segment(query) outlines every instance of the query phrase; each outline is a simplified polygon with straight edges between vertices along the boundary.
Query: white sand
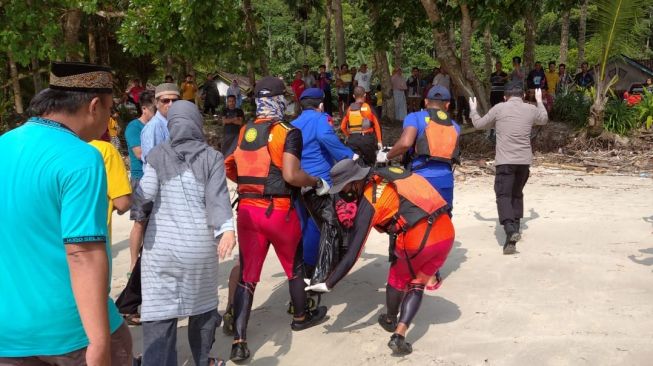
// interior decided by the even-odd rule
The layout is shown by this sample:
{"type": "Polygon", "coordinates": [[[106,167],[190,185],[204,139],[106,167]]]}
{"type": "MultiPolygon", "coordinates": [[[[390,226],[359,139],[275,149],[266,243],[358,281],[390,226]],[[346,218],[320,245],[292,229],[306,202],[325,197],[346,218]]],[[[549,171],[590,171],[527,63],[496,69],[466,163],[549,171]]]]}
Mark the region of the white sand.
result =
{"type": "MultiPolygon", "coordinates": [[[[440,289],[425,296],[419,313],[407,336],[414,348],[413,354],[402,358],[392,357],[386,344],[390,336],[375,323],[378,313],[383,310],[387,263],[387,237],[375,232],[370,236],[363,255],[353,270],[323,301],[329,308],[330,320],[304,332],[292,333],[285,307],[289,297],[285,279],[274,253],[270,252],[256,295],[248,330],[252,365],[594,365],[652,365],[653,358],[653,180],[649,178],[592,175],[535,168],[525,190],[525,230],[516,255],[502,256],[503,231],[498,226],[492,176],[469,178],[456,184],[454,222],[457,232],[456,243],[442,272],[446,279],[440,289]]],[[[131,224],[126,216],[114,217],[114,264],[112,296],[116,296],[125,283],[129,257],[127,240],[131,224]]],[[[178,347],[180,364],[193,365],[186,336],[186,320],[179,323],[178,347]]],[[[212,354],[228,359],[231,340],[218,329],[212,354]]],[[[220,265],[220,311],[224,311],[228,273],[234,262],[229,260],[220,265]]],[[[132,327],[136,353],[142,348],[140,327],[132,327]]]]}

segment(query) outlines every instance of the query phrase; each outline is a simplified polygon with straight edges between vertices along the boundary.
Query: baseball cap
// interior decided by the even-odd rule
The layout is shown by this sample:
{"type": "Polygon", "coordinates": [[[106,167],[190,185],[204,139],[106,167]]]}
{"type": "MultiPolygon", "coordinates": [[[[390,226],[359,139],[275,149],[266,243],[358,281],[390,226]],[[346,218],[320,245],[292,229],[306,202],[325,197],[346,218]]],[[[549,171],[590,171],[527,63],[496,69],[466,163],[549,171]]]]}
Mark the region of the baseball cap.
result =
{"type": "Polygon", "coordinates": [[[451,98],[450,92],[445,87],[438,85],[432,87],[429,91],[427,95],[427,99],[432,100],[436,100],[449,101],[451,98]]]}
{"type": "Polygon", "coordinates": [[[301,95],[300,99],[322,99],[324,98],[324,94],[322,90],[318,88],[309,88],[304,91],[301,95]]]}
{"type": "Polygon", "coordinates": [[[274,96],[281,95],[285,93],[285,85],[283,81],[276,77],[270,76],[266,76],[260,80],[256,83],[254,91],[254,95],[259,98],[273,97],[274,96]]]}

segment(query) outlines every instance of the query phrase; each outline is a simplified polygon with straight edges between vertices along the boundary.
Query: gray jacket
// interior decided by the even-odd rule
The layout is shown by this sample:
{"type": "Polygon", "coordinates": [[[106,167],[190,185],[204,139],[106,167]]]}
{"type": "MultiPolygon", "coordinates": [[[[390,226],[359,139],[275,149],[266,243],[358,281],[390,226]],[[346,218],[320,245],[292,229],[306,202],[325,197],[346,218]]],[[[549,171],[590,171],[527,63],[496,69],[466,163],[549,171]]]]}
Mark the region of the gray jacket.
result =
{"type": "Polygon", "coordinates": [[[470,114],[474,127],[478,129],[496,129],[496,156],[495,165],[510,164],[519,164],[530,165],[532,161],[531,130],[534,125],[545,125],[548,120],[548,114],[543,104],[538,103],[537,107],[525,102],[520,98],[512,97],[508,101],[498,104],[491,108],[485,116],[481,117],[476,110],[472,110],[470,114]]]}

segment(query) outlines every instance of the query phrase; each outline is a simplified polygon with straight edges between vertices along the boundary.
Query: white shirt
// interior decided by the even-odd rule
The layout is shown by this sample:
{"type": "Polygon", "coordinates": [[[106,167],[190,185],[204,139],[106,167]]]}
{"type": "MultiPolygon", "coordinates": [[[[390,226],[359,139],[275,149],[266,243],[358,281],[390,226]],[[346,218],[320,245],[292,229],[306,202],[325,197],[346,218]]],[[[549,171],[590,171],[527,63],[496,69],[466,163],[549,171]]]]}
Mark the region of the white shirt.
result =
{"type": "Polygon", "coordinates": [[[450,77],[451,76],[440,73],[438,73],[434,78],[432,84],[434,86],[439,85],[444,87],[448,90],[450,91],[450,77]]]}
{"type": "Polygon", "coordinates": [[[358,71],[356,75],[354,80],[357,81],[358,85],[364,88],[366,92],[370,92],[371,88],[370,89],[371,75],[372,73],[369,69],[368,72],[364,73],[358,71]]]}

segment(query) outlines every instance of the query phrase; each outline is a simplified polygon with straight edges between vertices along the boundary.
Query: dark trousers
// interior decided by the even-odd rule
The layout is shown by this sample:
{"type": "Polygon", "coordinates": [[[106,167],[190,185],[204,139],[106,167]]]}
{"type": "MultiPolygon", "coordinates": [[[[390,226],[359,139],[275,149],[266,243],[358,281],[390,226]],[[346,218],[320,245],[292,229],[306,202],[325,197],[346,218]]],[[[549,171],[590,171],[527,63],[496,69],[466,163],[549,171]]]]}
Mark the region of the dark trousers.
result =
{"type": "Polygon", "coordinates": [[[213,104],[205,102],[203,112],[204,114],[208,114],[215,115],[217,106],[213,104]]]}
{"type": "MultiPolygon", "coordinates": [[[[177,366],[177,360],[176,342],[177,338],[177,318],[158,321],[142,322],[143,334],[143,353],[142,366],[177,366]]],[[[207,365],[210,351],[214,342],[215,331],[221,320],[216,309],[205,313],[189,317],[188,332],[188,338],[195,365],[207,365]]]]}
{"type": "Polygon", "coordinates": [[[496,172],[494,190],[495,188],[496,199],[500,224],[505,225],[514,223],[523,217],[523,189],[529,177],[529,165],[504,164],[496,166],[496,172]]]}
{"type": "Polygon", "coordinates": [[[356,133],[352,133],[347,140],[347,146],[351,148],[353,152],[359,155],[366,165],[373,166],[376,161],[377,147],[377,143],[375,135],[373,133],[367,134],[356,133]]]}

